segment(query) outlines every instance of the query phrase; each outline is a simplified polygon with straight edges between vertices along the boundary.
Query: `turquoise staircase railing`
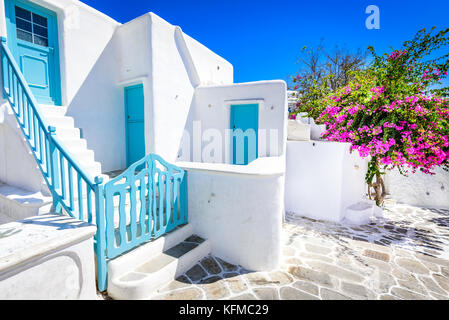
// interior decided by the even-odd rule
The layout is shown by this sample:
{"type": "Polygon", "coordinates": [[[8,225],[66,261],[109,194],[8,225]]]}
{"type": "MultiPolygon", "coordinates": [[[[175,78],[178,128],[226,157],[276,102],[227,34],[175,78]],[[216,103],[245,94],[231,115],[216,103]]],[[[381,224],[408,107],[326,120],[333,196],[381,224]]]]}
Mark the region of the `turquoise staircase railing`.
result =
{"type": "Polygon", "coordinates": [[[157,155],[150,154],[131,166],[121,175],[105,184],[100,176],[92,179],[56,136],[56,127],[47,126],[37,103],[6,42],[6,38],[1,38],[1,48],[3,95],[9,102],[22,132],[48,186],[53,198],[53,206],[56,213],[66,212],[71,217],[97,225],[97,232],[94,238],[94,247],[96,255],[98,289],[104,292],[107,288],[107,261],[127,252],[144,243],[155,239],[179,226],[187,223],[187,175],[185,171],[166,162],[157,155]]]}
{"type": "Polygon", "coordinates": [[[47,125],[37,103],[12,54],[7,46],[6,39],[1,37],[2,78],[4,98],[8,100],[15,115],[20,128],[51,192],[53,199],[53,207],[55,211],[61,213],[62,209],[72,217],[97,225],[97,232],[94,237],[94,241],[98,270],[99,288],[102,292],[106,286],[105,239],[105,222],[103,202],[103,177],[92,179],[89,175],[70,154],[70,153],[56,137],[56,128],[47,125]]]}

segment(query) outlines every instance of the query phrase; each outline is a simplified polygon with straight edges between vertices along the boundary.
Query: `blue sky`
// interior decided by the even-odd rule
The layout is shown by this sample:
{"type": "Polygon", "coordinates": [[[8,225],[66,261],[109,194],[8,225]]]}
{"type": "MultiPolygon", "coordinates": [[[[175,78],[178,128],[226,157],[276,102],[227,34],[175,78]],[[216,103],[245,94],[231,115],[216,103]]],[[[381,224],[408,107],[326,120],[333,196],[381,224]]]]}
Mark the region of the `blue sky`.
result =
{"type": "Polygon", "coordinates": [[[151,11],[174,25],[178,25],[188,34],[233,64],[235,82],[241,82],[277,79],[288,80],[299,68],[297,62],[301,48],[305,46],[315,46],[323,39],[325,46],[331,48],[336,45],[352,50],[365,49],[371,44],[379,53],[389,51],[390,45],[398,49],[404,41],[411,39],[419,29],[435,26],[439,29],[449,27],[449,0],[372,0],[316,1],[264,0],[96,0],[81,0],[85,3],[108,15],[119,22],[124,23],[143,14],[151,11]],[[365,12],[366,7],[372,4],[380,8],[380,30],[368,30],[365,26],[365,21],[368,16],[365,12]]]}

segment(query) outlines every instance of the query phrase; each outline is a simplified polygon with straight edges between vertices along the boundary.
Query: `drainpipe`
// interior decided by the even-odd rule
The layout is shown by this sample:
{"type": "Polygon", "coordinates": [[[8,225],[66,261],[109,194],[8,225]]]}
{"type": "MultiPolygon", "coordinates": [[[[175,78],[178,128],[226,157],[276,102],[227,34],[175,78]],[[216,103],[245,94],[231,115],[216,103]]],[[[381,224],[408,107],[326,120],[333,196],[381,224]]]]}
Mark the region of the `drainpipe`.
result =
{"type": "Polygon", "coordinates": [[[178,25],[175,28],[175,41],[177,45],[180,54],[186,69],[190,80],[194,88],[198,87],[202,83],[199,76],[195,65],[189,50],[186,43],[182,29],[178,25]]]}

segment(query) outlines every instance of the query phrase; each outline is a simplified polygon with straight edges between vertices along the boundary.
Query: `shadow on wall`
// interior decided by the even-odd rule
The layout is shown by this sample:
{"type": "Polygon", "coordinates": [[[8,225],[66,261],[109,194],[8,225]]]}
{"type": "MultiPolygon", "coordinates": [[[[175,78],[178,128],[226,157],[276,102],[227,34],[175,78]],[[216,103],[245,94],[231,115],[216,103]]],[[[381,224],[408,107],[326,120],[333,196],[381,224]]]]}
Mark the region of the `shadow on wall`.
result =
{"type": "MultiPolygon", "coordinates": [[[[186,44],[182,31],[179,27],[176,27],[174,34],[174,40],[177,50],[182,61],[186,72],[189,78],[190,83],[194,90],[188,111],[184,124],[180,141],[179,139],[178,151],[176,161],[192,161],[193,147],[192,139],[191,138],[193,130],[192,123],[193,124],[196,86],[202,84],[189,50],[186,44]]],[[[199,162],[202,162],[200,158],[199,162]]]]}
{"type": "Polygon", "coordinates": [[[185,41],[183,33],[180,27],[175,27],[174,38],[175,43],[177,49],[188,75],[191,85],[195,88],[201,84],[201,80],[196,69],[193,59],[185,41]]]}
{"type": "Polygon", "coordinates": [[[190,106],[188,114],[186,118],[184,128],[183,135],[180,141],[178,148],[177,161],[184,161],[189,162],[193,161],[202,162],[201,159],[195,159],[192,157],[194,150],[193,151],[194,145],[192,139],[194,111],[195,97],[194,93],[190,106]]]}
{"type": "Polygon", "coordinates": [[[75,126],[82,130],[83,136],[87,141],[88,148],[95,152],[95,160],[101,162],[102,166],[102,171],[105,172],[122,169],[126,167],[126,144],[125,121],[124,98],[123,88],[118,85],[120,72],[118,64],[119,60],[119,55],[117,35],[115,33],[104,49],[76,94],[68,106],[67,115],[73,117],[75,121],[75,126]]]}

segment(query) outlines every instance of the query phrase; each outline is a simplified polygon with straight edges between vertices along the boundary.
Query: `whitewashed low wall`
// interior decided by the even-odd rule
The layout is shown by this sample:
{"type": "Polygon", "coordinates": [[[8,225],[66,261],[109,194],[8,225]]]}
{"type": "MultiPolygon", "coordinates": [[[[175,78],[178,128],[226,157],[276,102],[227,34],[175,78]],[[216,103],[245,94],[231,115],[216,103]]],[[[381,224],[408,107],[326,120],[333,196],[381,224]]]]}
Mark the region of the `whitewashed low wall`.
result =
{"type": "Polygon", "coordinates": [[[365,200],[367,189],[364,178],[367,170],[367,161],[360,158],[357,152],[349,153],[349,144],[320,141],[287,141],[285,201],[285,211],[312,218],[338,222],[344,219],[346,208],[361,201],[365,200]]]}
{"type": "Polygon", "coordinates": [[[0,225],[0,299],[5,300],[15,299],[26,300],[51,300],[96,299],[95,270],[93,243],[93,236],[96,231],[96,227],[70,218],[53,215],[45,215],[7,224],[0,225]]]}
{"type": "Polygon", "coordinates": [[[261,271],[272,270],[279,266],[281,255],[281,237],[283,212],[285,158],[259,158],[247,166],[236,166],[225,164],[186,163],[185,161],[176,164],[188,171],[189,216],[189,222],[193,227],[196,234],[210,241],[212,248],[212,254],[232,263],[240,265],[249,270],[261,271]]]}
{"type": "Polygon", "coordinates": [[[399,202],[422,207],[449,208],[449,173],[440,168],[435,170],[436,175],[431,175],[418,172],[414,174],[408,174],[408,177],[403,176],[396,170],[387,172],[385,180],[387,191],[392,198],[399,202]]]}

